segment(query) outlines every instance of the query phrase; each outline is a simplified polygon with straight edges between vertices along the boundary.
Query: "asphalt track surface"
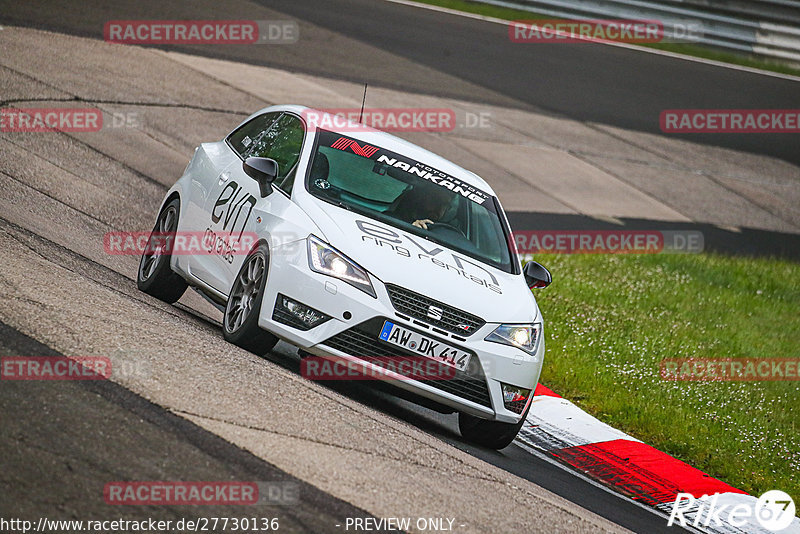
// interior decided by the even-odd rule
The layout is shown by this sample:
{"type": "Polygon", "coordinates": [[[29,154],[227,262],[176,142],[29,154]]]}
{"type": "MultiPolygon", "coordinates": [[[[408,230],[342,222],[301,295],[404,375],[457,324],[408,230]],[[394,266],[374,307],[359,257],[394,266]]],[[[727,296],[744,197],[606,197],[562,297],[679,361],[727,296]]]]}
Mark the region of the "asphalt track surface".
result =
{"type": "MultiPolygon", "coordinates": [[[[371,517],[366,513],[285,473],[260,459],[110,381],[56,382],[21,381],[1,384],[0,397],[4,422],[0,442],[3,467],[0,477],[3,494],[0,500],[0,518],[44,516],[53,519],[141,520],[145,516],[157,521],[218,517],[240,518],[280,516],[280,532],[326,532],[335,524],[343,524],[346,517],[371,517]],[[269,482],[280,488],[289,488],[290,503],[254,505],[255,510],[247,506],[155,506],[135,507],[109,506],[97,498],[98,490],[110,481],[110,476],[117,480],[158,480],[253,481],[269,482]],[[304,498],[293,500],[294,492],[304,498]]],[[[0,322],[0,354],[57,357],[61,354],[0,322]]]]}
{"type": "MultiPolygon", "coordinates": [[[[566,68],[567,57],[535,54],[531,60],[550,64],[551,73],[579,76],[554,88],[550,83],[533,84],[519,68],[494,69],[507,60],[479,46],[504,36],[504,29],[489,29],[490,25],[379,2],[311,2],[307,3],[269,2],[277,15],[285,14],[393,51],[396,63],[379,65],[363,56],[351,41],[342,41],[343,48],[325,49],[325,41],[310,39],[309,47],[270,48],[268,59],[258,47],[233,47],[211,54],[358,81],[365,80],[397,88],[511,105],[526,105],[564,114],[579,112],[566,104],[570,93],[584,99],[609,98],[603,106],[586,102],[578,116],[588,120],[613,101],[638,109],[625,120],[636,120],[659,94],[654,83],[647,97],[612,92],[611,77],[617,85],[628,74],[633,80],[663,76],[668,64],[681,71],[680,83],[702,74],[712,86],[726,81],[748,87],[750,98],[737,106],[734,91],[728,104],[711,107],[753,107],[753,94],[771,95],[756,107],[790,107],[790,87],[784,81],[649,55],[642,59],[633,52],[603,47],[576,47],[579,57],[570,59],[572,65],[595,65],[597,71],[566,68]],[[578,82],[587,72],[610,86],[603,90],[589,91],[578,82]],[[602,65],[609,69],[616,59],[617,68],[625,69],[639,61],[644,71],[603,76],[602,65]],[[432,35],[446,40],[434,46],[423,42],[432,35]],[[428,83],[434,71],[448,73],[435,83],[428,83]],[[464,65],[465,57],[494,64],[464,65]],[[651,63],[665,61],[657,70],[651,63]]],[[[14,474],[2,479],[2,485],[21,485],[18,493],[4,493],[1,512],[5,516],[29,503],[28,513],[41,513],[51,508],[79,515],[90,512],[81,492],[67,494],[59,485],[44,499],[33,496],[39,483],[51,476],[25,463],[18,448],[53,439],[49,449],[73,445],[76,463],[89,464],[102,452],[94,448],[99,443],[117,446],[130,442],[125,422],[97,433],[97,427],[83,426],[83,433],[63,432],[35,414],[74,405],[79,410],[109,410],[122,421],[147,420],[136,432],[143,444],[140,453],[155,455],[149,465],[167,462],[158,474],[176,479],[242,477],[269,479],[292,477],[274,466],[166,411],[120,386],[109,384],[105,393],[86,386],[68,384],[48,389],[36,384],[2,385],[3,414],[13,414],[33,424],[4,426],[3,452],[16,451],[14,474]],[[198,456],[191,459],[178,453],[186,448],[198,456]]],[[[586,482],[514,445],[500,452],[477,449],[460,440],[453,416],[439,414],[362,385],[329,385],[329,390],[409,425],[548,490],[636,532],[673,532],[662,518],[586,482]]],[[[181,18],[179,8],[142,3],[131,9],[127,4],[85,2],[75,9],[41,10],[30,4],[17,5],[13,11],[0,6],[3,21],[99,38],[97,21],[131,18],[181,18]]],[[[146,296],[137,293],[131,276],[121,276],[79,254],[42,237],[41,222],[31,218],[25,228],[0,217],[3,233],[36,257],[48,258],[111,290],[127,307],[152,306],[146,296]]],[[[349,514],[367,515],[361,510],[308,486],[315,496],[286,521],[305,531],[325,531],[321,526],[304,521],[331,520],[349,514]]],[[[216,322],[196,310],[196,298],[187,305],[154,307],[149,313],[168,315],[173,324],[221,337],[216,322]]],[[[52,350],[12,328],[3,325],[0,354],[47,354],[52,350]]],[[[150,178],[138,199],[143,211],[152,211],[165,185],[150,178]]],[[[290,374],[296,374],[296,362],[285,345],[268,359],[290,374]]],[[[102,209],[88,223],[119,224],[121,214],[102,209]]],[[[223,11],[193,14],[193,18],[237,18],[223,11]]],[[[79,309],[72,316],[77,333],[90,312],[79,309]]],[[[785,145],[766,142],[768,136],[757,137],[759,149],[768,151],[785,145]]],[[[128,472],[132,478],[157,477],[144,467],[128,472]]],[[[46,328],[36,334],[65,344],[60,334],[49,334],[46,328]]],[[[603,112],[612,125],[627,114],[603,112]]],[[[64,473],[75,471],[72,463],[55,461],[64,473]]],[[[108,480],[108,471],[90,472],[96,481],[108,480]]],[[[70,215],[64,222],[64,232],[76,231],[70,215]]],[[[127,448],[108,451],[118,457],[134,452],[127,448]]],[[[186,51],[209,54],[208,48],[183,47],[186,51]]],[[[42,449],[35,453],[53,462],[53,455],[42,449]]],[[[52,154],[53,159],[68,154],[62,146],[52,154]]],[[[47,310],[47,304],[31,302],[32,309],[47,310]]],[[[19,315],[14,322],[26,325],[26,319],[19,315]]],[[[703,107],[701,105],[672,105],[665,107],[703,107]]],[[[509,54],[522,53],[519,48],[510,47],[509,54]]],[[[149,325],[132,323],[146,332],[149,325]]],[[[17,280],[8,287],[24,287],[17,280]]],[[[29,325],[21,331],[39,330],[29,325]]],[[[27,303],[14,302],[22,310],[27,303]]],[[[68,169],[76,164],[64,161],[68,169]]]]}
{"type": "MultiPolygon", "coordinates": [[[[389,2],[369,0],[262,0],[255,2],[274,12],[275,18],[299,20],[303,46],[264,47],[227,45],[215,46],[169,46],[165,48],[258,64],[409,91],[502,105],[514,105],[584,121],[606,124],[644,132],[659,133],[659,113],[666,109],[795,109],[800,107],[800,82],[702,63],[611,46],[583,44],[515,44],[509,40],[506,26],[389,2]],[[376,56],[375,49],[386,52],[376,56]]],[[[96,0],[61,5],[56,9],[41,9],[35,2],[0,1],[0,21],[99,38],[106,20],[196,18],[247,18],[247,3],[234,2],[208,7],[146,0],[138,2],[103,2],[96,0]]],[[[795,134],[688,134],[681,137],[692,141],[781,158],[789,162],[800,163],[800,151],[795,134]]]]}

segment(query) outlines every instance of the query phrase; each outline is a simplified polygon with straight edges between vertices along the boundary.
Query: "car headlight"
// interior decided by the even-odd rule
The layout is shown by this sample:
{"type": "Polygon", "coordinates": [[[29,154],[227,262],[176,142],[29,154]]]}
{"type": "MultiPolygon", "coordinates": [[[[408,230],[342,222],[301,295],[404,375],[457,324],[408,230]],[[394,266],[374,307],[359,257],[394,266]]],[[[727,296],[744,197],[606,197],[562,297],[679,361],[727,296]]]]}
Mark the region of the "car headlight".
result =
{"type": "Polygon", "coordinates": [[[363,291],[376,299],[377,297],[366,271],[354,262],[319,239],[312,235],[308,239],[308,246],[309,266],[313,271],[339,279],[363,291]]]}
{"type": "Polygon", "coordinates": [[[539,345],[542,333],[542,323],[535,323],[524,325],[508,325],[504,324],[497,327],[485,340],[513,346],[518,348],[532,355],[536,353],[539,345]]]}

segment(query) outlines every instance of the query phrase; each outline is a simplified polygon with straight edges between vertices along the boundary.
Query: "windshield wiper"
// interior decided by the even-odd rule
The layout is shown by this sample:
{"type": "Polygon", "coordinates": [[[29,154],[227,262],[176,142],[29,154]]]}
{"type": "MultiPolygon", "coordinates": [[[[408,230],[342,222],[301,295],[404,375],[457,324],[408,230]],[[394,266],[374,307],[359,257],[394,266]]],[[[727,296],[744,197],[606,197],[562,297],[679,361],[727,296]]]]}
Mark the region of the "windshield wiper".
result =
{"type": "MultiPolygon", "coordinates": [[[[354,211],[351,206],[346,203],[340,199],[325,195],[319,195],[318,197],[327,202],[344,209],[348,211],[354,211]]],[[[316,196],[318,195],[313,195],[316,196]]]]}

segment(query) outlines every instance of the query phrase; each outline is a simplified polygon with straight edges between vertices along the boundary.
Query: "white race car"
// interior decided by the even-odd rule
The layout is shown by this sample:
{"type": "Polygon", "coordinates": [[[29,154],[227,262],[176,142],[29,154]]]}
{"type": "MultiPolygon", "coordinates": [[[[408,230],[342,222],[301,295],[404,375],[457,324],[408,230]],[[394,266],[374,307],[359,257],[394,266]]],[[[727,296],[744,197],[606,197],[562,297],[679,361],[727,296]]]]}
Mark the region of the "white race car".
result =
{"type": "Polygon", "coordinates": [[[458,412],[460,432],[467,440],[492,448],[504,448],[514,439],[525,418],[540,374],[544,354],[543,321],[531,288],[548,286],[551,273],[534,261],[521,266],[506,217],[492,189],[480,177],[424,149],[386,133],[351,122],[334,132],[307,121],[309,109],[301,106],[273,106],[249,116],[222,141],[199,145],[182,176],[167,193],[151,236],[177,236],[170,247],[153,241],[141,258],[137,282],[139,289],[164,301],[176,302],[191,285],[224,311],[223,328],[225,340],[262,355],[271,350],[279,338],[299,347],[302,355],[329,363],[353,365],[403,390],[405,395],[444,411],[458,412]],[[435,362],[445,374],[403,374],[393,361],[435,362]],[[206,253],[177,253],[177,240],[183,235],[202,234],[206,253]]]}

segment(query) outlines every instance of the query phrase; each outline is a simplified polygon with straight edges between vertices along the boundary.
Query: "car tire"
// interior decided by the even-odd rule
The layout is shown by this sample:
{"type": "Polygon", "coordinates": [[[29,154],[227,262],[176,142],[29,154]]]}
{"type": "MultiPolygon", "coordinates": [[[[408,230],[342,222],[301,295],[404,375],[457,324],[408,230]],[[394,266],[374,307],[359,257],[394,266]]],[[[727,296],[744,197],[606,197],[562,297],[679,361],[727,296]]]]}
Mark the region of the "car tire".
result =
{"type": "Polygon", "coordinates": [[[484,447],[498,450],[506,447],[512,443],[525,422],[531,403],[529,402],[528,406],[523,413],[522,417],[518,423],[505,423],[483,419],[467,414],[459,412],[459,429],[463,438],[472,443],[484,447]]]}
{"type": "Polygon", "coordinates": [[[154,233],[165,234],[173,234],[177,231],[178,218],[180,211],[180,201],[176,198],[164,206],[148,239],[147,246],[141,257],[137,274],[137,285],[138,289],[158,299],[170,304],[176,302],[184,293],[189,284],[171,269],[171,253],[163,251],[163,246],[156,247],[153,243],[154,233]]]}
{"type": "Polygon", "coordinates": [[[258,355],[263,355],[267,353],[274,347],[278,340],[276,336],[264,330],[258,326],[258,320],[261,310],[269,263],[268,247],[261,243],[255,250],[248,255],[234,281],[226,306],[223,319],[223,335],[227,341],[258,355]]]}

